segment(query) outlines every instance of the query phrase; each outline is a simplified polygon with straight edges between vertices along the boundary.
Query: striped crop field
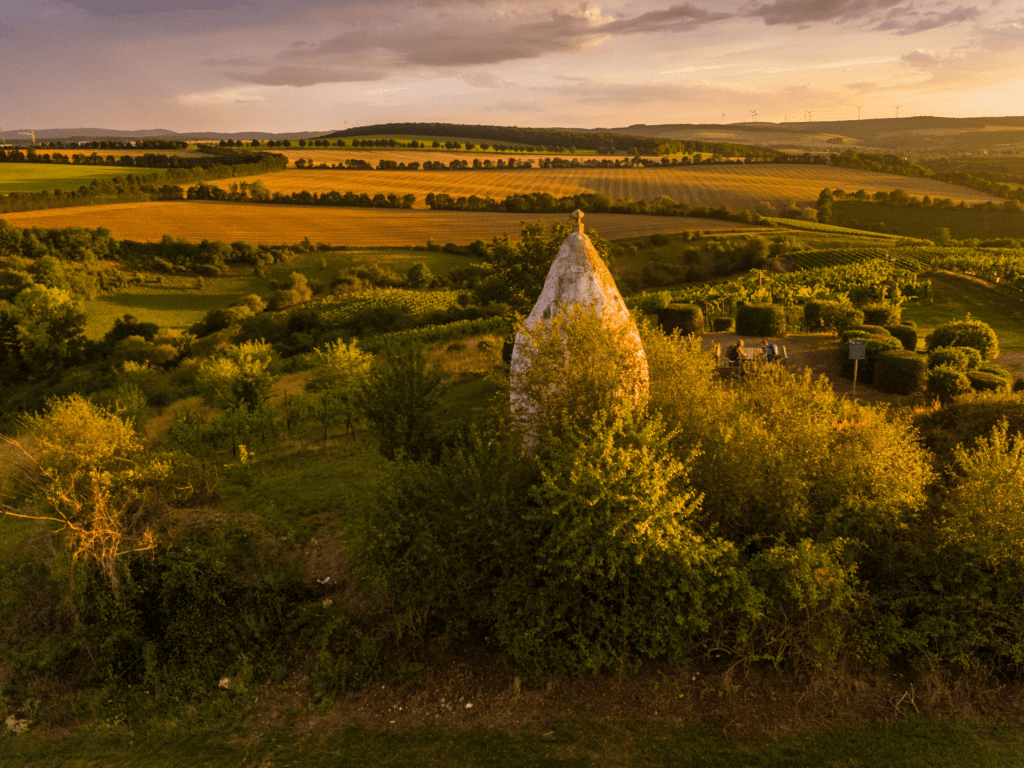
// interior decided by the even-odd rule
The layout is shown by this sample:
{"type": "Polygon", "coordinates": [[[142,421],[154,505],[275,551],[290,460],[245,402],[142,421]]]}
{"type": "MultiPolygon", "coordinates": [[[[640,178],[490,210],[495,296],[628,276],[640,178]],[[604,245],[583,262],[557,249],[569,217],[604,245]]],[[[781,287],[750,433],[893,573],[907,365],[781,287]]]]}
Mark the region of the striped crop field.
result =
{"type": "Polygon", "coordinates": [[[623,156],[589,155],[582,153],[574,155],[542,152],[538,153],[516,153],[488,151],[454,151],[443,149],[431,150],[372,148],[324,148],[320,147],[292,148],[277,148],[260,150],[285,155],[292,164],[299,159],[311,160],[316,164],[338,165],[349,159],[363,160],[375,166],[381,160],[391,160],[397,163],[417,162],[421,164],[427,161],[449,163],[456,159],[472,164],[474,159],[489,160],[493,163],[512,158],[518,161],[531,160],[536,168],[540,158],[557,158],[591,160],[623,160],[623,156]]]}
{"type": "MultiPolygon", "coordinates": [[[[478,239],[487,241],[504,233],[518,237],[521,220],[565,221],[564,214],[524,214],[455,212],[193,202],[156,202],[90,206],[6,214],[3,219],[17,227],[108,227],[116,238],[140,241],[158,241],[165,235],[197,242],[204,239],[275,244],[294,244],[307,237],[316,242],[351,246],[422,245],[430,238],[442,244],[449,242],[467,244],[478,239]]],[[[585,222],[609,240],[697,230],[752,230],[756,228],[720,220],[614,214],[589,214],[585,222]]]]}
{"type": "Polygon", "coordinates": [[[26,193],[57,190],[73,191],[89,184],[95,179],[102,179],[164,172],[163,169],[144,169],[63,164],[21,163],[0,163],[0,195],[13,192],[26,193]]]}
{"type": "Polygon", "coordinates": [[[768,201],[778,208],[791,200],[805,206],[813,204],[824,187],[852,192],[862,189],[870,193],[903,189],[910,195],[948,198],[955,201],[980,202],[999,199],[976,190],[939,181],[850,169],[816,166],[757,164],[732,164],[691,167],[659,168],[594,168],[444,171],[348,171],[292,169],[245,179],[262,181],[272,193],[348,191],[373,195],[378,193],[415,194],[419,208],[428,192],[445,193],[456,197],[475,195],[500,199],[515,193],[541,192],[558,197],[586,192],[602,193],[614,199],[624,198],[653,201],[665,194],[680,203],[718,207],[725,204],[732,210],[754,210],[759,202],[768,201]]]}

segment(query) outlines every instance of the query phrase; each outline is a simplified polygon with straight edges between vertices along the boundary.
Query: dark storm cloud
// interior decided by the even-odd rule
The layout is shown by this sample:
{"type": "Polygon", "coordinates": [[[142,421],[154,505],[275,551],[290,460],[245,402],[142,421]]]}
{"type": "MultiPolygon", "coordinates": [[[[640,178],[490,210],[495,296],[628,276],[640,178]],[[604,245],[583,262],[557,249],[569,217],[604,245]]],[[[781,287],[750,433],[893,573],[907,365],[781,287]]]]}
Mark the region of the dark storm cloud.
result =
{"type": "Polygon", "coordinates": [[[816,22],[844,21],[866,17],[892,8],[905,2],[905,0],[776,0],[772,3],[761,5],[750,11],[747,15],[763,18],[765,23],[769,25],[785,24],[804,25],[816,22]]]}
{"type": "Polygon", "coordinates": [[[960,6],[946,13],[927,12],[921,13],[912,7],[892,9],[883,22],[874,28],[877,31],[893,31],[899,35],[909,35],[949,25],[974,20],[982,14],[980,8],[960,6]]]}

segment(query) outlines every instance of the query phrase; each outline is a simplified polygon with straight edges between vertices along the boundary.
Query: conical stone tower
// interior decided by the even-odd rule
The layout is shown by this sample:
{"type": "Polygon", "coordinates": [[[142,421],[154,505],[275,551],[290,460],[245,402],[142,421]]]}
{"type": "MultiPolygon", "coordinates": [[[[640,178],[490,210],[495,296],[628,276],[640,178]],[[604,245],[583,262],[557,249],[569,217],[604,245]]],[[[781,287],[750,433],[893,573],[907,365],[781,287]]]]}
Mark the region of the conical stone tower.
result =
{"type": "MultiPolygon", "coordinates": [[[[571,313],[576,308],[594,307],[604,328],[616,332],[631,353],[627,357],[629,364],[621,373],[623,386],[626,391],[632,390],[635,399],[645,396],[649,385],[648,365],[637,327],[619,292],[609,271],[591,241],[584,233],[583,212],[578,210],[572,214],[576,221],[573,231],[564,241],[549,271],[542,292],[525,323],[526,329],[532,329],[543,323],[549,323],[558,313],[571,313]]],[[[530,360],[529,340],[521,331],[516,337],[511,358],[511,405],[513,412],[526,426],[528,435],[532,431],[530,423],[537,411],[537,405],[523,391],[522,382],[529,372],[530,360]]]]}

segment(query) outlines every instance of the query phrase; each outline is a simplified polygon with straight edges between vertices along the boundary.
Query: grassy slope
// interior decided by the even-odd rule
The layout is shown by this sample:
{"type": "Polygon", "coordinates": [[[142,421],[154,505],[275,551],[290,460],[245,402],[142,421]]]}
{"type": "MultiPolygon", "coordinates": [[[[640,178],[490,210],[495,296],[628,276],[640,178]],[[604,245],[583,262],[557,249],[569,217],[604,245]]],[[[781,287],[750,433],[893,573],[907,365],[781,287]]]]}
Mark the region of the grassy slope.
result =
{"type": "Polygon", "coordinates": [[[1024,302],[1008,294],[994,290],[969,278],[943,274],[931,275],[936,295],[931,303],[914,303],[904,308],[903,318],[917,323],[922,346],[924,337],[942,323],[962,319],[968,314],[989,324],[996,332],[999,342],[1001,354],[997,362],[1012,371],[1018,376],[1024,376],[1024,302]]]}
{"type": "Polygon", "coordinates": [[[88,325],[87,334],[97,339],[113,326],[114,320],[129,312],[145,322],[153,322],[164,328],[184,330],[202,318],[209,310],[228,306],[244,296],[254,293],[265,298],[272,294],[271,280],[283,280],[292,272],[300,272],[310,280],[327,284],[339,270],[350,267],[373,264],[389,268],[403,276],[414,263],[423,262],[436,274],[446,274],[454,267],[473,263],[472,259],[442,252],[401,250],[391,251],[337,251],[300,254],[290,262],[269,267],[262,277],[255,275],[252,267],[235,267],[230,275],[219,277],[205,277],[203,289],[194,289],[195,277],[163,276],[163,284],[150,283],[111,295],[102,295],[85,304],[88,325]],[[321,259],[327,262],[326,268],[320,268],[321,259]]]}
{"type": "Polygon", "coordinates": [[[0,163],[0,195],[14,192],[25,193],[57,190],[74,191],[96,179],[104,179],[134,175],[147,175],[164,172],[164,169],[129,168],[56,164],[14,163],[0,163]]]}

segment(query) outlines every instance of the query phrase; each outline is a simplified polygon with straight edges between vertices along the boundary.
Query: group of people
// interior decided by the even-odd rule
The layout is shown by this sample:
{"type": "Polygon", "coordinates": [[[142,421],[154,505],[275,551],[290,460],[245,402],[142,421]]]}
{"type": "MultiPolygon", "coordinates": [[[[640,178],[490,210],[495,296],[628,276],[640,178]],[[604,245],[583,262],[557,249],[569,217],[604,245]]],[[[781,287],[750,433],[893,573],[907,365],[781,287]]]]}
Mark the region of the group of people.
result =
{"type": "MultiPolygon", "coordinates": [[[[769,343],[762,338],[761,345],[761,354],[765,362],[772,363],[780,358],[778,345],[775,342],[769,343]]],[[[746,358],[746,349],[743,339],[739,339],[737,343],[729,347],[726,353],[727,359],[731,362],[738,363],[746,358]]]]}

